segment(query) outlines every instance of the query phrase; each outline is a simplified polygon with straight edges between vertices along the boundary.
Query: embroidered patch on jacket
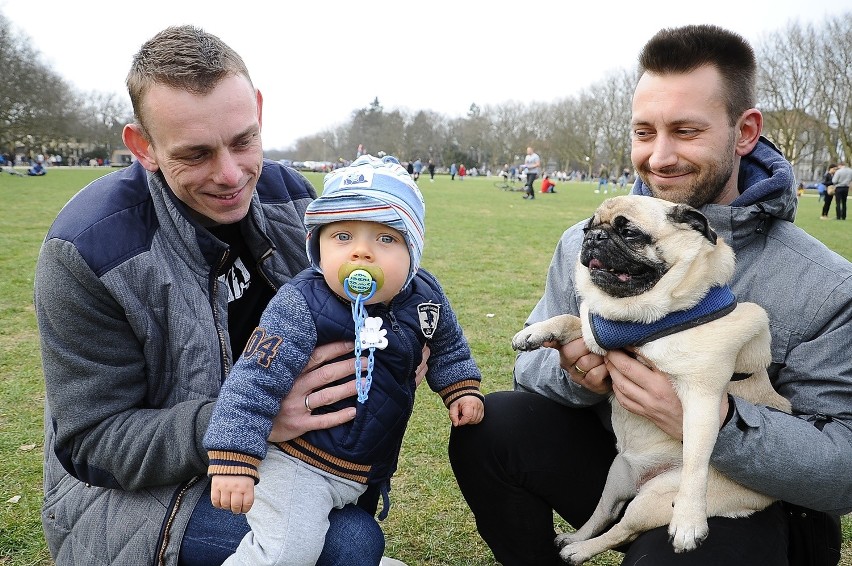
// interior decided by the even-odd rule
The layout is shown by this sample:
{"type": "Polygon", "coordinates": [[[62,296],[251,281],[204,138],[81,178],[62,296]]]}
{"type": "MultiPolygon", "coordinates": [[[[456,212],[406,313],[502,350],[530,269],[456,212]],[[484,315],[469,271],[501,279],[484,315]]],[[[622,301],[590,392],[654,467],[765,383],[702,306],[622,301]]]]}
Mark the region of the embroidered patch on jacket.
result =
{"type": "Polygon", "coordinates": [[[438,323],[441,305],[432,303],[420,303],[417,307],[421,330],[423,334],[426,338],[431,338],[434,333],[438,323]]]}
{"type": "Polygon", "coordinates": [[[246,358],[250,358],[257,355],[257,363],[262,366],[268,368],[277,354],[283,339],[276,335],[267,336],[263,328],[257,327],[248,340],[245,347],[242,355],[246,358]]]}

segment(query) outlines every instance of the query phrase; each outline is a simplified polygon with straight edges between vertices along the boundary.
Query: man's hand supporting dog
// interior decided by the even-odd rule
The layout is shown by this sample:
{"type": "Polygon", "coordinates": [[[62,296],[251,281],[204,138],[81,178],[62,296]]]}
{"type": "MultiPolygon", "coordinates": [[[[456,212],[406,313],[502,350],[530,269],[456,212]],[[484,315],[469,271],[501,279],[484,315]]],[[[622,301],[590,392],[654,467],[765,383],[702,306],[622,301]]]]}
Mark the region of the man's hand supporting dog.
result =
{"type": "MultiPolygon", "coordinates": [[[[609,379],[612,385],[612,390],[619,404],[627,410],[650,420],[662,430],[674,438],[683,440],[683,407],[668,376],[660,371],[648,367],[623,351],[615,350],[609,352],[605,359],[609,379]]],[[[720,408],[720,422],[724,423],[728,410],[729,401],[727,396],[723,396],[720,408]]]]}
{"type": "MultiPolygon", "coordinates": [[[[662,430],[674,438],[683,439],[683,411],[681,403],[668,376],[654,368],[650,368],[626,352],[618,350],[611,351],[604,357],[590,352],[581,338],[561,346],[556,342],[546,342],[545,346],[557,349],[560,355],[560,365],[574,382],[587,390],[603,395],[612,392],[621,406],[633,413],[651,420],[662,430]]],[[[729,409],[729,399],[724,395],[720,407],[720,422],[724,423],[729,409]]]]}

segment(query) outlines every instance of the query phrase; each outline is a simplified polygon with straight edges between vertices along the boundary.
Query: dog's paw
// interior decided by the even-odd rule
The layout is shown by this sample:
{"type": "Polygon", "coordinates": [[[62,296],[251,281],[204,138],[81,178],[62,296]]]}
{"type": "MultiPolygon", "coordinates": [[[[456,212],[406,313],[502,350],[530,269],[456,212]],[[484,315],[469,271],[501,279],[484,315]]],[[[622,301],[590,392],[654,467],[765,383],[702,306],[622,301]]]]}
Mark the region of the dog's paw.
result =
{"type": "Polygon", "coordinates": [[[696,523],[685,523],[675,524],[673,521],[669,526],[669,537],[675,552],[680,553],[688,552],[696,549],[707,537],[709,532],[709,528],[706,519],[696,523]]]}
{"type": "Polygon", "coordinates": [[[568,564],[576,566],[584,563],[595,555],[595,552],[589,552],[587,548],[584,548],[588,545],[584,542],[577,542],[566,545],[562,548],[559,554],[562,561],[568,564]]]}
{"type": "Polygon", "coordinates": [[[512,340],[512,348],[519,351],[529,351],[539,349],[544,342],[556,339],[553,333],[545,331],[535,324],[525,328],[516,334],[512,340]]]}
{"type": "Polygon", "coordinates": [[[568,545],[573,543],[578,542],[578,540],[575,533],[564,533],[556,536],[554,542],[557,549],[561,549],[568,545]]]}

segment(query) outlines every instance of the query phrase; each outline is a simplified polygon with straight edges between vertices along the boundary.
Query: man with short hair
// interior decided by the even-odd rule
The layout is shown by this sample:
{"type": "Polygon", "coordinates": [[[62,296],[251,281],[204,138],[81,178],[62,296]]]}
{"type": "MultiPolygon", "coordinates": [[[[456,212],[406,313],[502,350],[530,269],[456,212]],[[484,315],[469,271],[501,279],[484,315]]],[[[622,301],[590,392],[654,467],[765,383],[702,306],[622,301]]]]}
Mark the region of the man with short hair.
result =
{"type": "Polygon", "coordinates": [[[534,151],[532,147],[527,147],[527,154],[524,161],[524,171],[526,175],[526,185],[525,194],[523,198],[528,199],[535,199],[535,194],[533,184],[539,174],[541,166],[541,161],[539,155],[534,151]]]}
{"type": "MultiPolygon", "coordinates": [[[[737,268],[731,286],[740,301],[758,303],[769,313],[773,358],[769,370],[774,387],[792,402],[793,414],[786,414],[725,395],[718,410],[723,420],[710,464],[734,481],[783,501],[745,518],[709,518],[709,537],[694,551],[675,555],[665,526],[643,533],[628,546],[623,564],[734,566],[812,564],[790,540],[804,541],[836,562],[839,557],[839,515],[852,511],[852,370],[848,361],[836,353],[852,350],[852,265],[793,224],[797,201],[792,167],[771,143],[760,136],[763,115],[754,107],[756,62],[752,48],[740,36],[714,26],[689,26],[659,31],[646,45],[639,58],[641,75],[635,90],[632,109],[632,162],[639,176],[632,192],[699,207],[714,229],[737,253],[737,268]],[[823,522],[799,539],[792,535],[803,515],[823,522]]],[[[449,452],[457,481],[476,518],[479,532],[503,566],[561,565],[554,543],[553,511],[577,529],[586,522],[597,504],[616,450],[610,424],[609,396],[629,411],[647,418],[675,438],[683,438],[682,407],[667,375],[643,365],[626,351],[612,350],[604,358],[589,351],[581,339],[562,346],[518,354],[515,367],[515,390],[488,394],[484,420],[478,426],[452,429],[449,452]]],[[[580,314],[573,274],[583,237],[584,220],[565,231],[551,262],[544,294],[526,321],[531,324],[561,314],[580,314]]]]}
{"type": "Polygon", "coordinates": [[[840,162],[838,168],[832,177],[832,181],[835,186],[836,219],[840,220],[846,220],[846,207],[850,183],[852,183],[852,168],[848,167],[844,162],[840,162]]]}
{"type": "MultiPolygon", "coordinates": [[[[137,121],[125,127],[122,138],[138,160],[127,168],[94,181],[78,193],[60,212],[44,240],[36,268],[35,297],[46,389],[43,528],[52,557],[59,565],[221,565],[249,529],[244,517],[211,507],[207,470],[209,462],[202,443],[219,389],[277,288],[308,266],[303,215],[317,193],[297,171],[263,159],[261,137],[262,98],[239,55],[215,36],[190,26],[167,28],[145,43],[136,55],[126,81],[137,121]]],[[[282,402],[269,439],[278,442],[349,421],[356,415],[354,407],[318,415],[309,411],[355,395],[354,380],[330,388],[326,386],[354,374],[354,357],[323,366],[324,362],[349,353],[355,344],[338,343],[315,349],[307,368],[282,402]]],[[[320,565],[379,564],[384,546],[383,533],[373,518],[378,494],[364,498],[364,509],[351,505],[332,511],[320,565]]]]}

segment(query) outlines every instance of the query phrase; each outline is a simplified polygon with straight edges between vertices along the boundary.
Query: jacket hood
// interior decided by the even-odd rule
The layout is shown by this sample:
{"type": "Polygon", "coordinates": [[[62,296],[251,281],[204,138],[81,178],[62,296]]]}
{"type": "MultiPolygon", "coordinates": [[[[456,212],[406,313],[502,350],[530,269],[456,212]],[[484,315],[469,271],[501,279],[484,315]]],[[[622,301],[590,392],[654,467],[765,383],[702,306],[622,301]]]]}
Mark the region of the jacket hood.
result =
{"type": "Polygon", "coordinates": [[[773,144],[762,136],[758,143],[750,153],[742,158],[739,171],[738,184],[740,195],[730,206],[735,207],[744,207],[763,202],[770,202],[777,201],[778,207],[772,211],[773,215],[793,222],[797,203],[795,188],[795,178],[790,164],[773,144]]]}
{"type": "MultiPolygon", "coordinates": [[[[770,141],[761,136],[754,149],[741,159],[738,177],[738,187],[740,194],[730,205],[708,204],[701,207],[701,211],[707,216],[714,228],[722,234],[728,233],[727,241],[736,248],[738,239],[751,235],[765,233],[769,221],[794,221],[798,203],[795,188],[795,178],[790,164],[770,141]]],[[[638,178],[631,193],[652,196],[650,189],[643,182],[638,178]]]]}

